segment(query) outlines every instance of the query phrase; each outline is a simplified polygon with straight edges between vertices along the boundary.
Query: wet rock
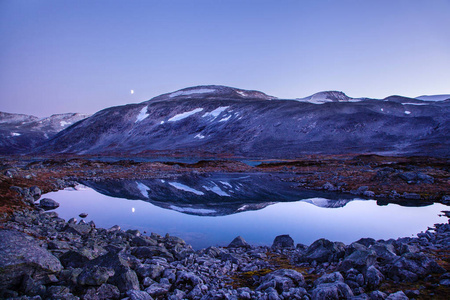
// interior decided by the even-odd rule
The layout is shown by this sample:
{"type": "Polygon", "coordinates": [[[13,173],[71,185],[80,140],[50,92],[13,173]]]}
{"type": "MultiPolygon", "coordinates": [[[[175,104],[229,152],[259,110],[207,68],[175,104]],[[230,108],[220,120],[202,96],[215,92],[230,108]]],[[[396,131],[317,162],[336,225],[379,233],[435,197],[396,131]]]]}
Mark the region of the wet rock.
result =
{"type": "Polygon", "coordinates": [[[288,248],[293,249],[294,247],[294,240],[288,235],[278,235],[274,240],[272,246],[272,248],[288,248]]]}
{"type": "Polygon", "coordinates": [[[311,295],[311,300],[319,300],[328,299],[330,300],[347,299],[353,296],[353,292],[348,285],[342,282],[336,282],[332,283],[325,283],[318,286],[312,290],[311,295]]]}
{"type": "Polygon", "coordinates": [[[50,210],[55,209],[59,207],[59,203],[53,200],[54,199],[46,198],[42,198],[39,203],[40,207],[46,210],[50,210]]]}
{"type": "Polygon", "coordinates": [[[28,274],[32,274],[32,279],[38,282],[43,282],[47,281],[48,275],[53,274],[62,270],[62,266],[59,260],[49,252],[41,247],[37,240],[21,232],[10,230],[0,230],[0,262],[0,290],[14,287],[20,284],[24,275],[28,274]]]}
{"type": "Polygon", "coordinates": [[[234,239],[233,240],[228,246],[228,248],[237,248],[241,247],[248,248],[251,246],[240,236],[239,236],[234,239]]]}

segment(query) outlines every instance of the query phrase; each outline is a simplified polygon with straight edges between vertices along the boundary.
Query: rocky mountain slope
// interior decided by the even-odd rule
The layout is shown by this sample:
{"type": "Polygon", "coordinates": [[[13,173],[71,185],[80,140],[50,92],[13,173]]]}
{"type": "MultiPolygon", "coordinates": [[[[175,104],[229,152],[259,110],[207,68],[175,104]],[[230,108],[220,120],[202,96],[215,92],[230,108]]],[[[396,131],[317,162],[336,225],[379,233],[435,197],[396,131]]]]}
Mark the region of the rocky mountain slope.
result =
{"type": "Polygon", "coordinates": [[[448,156],[450,147],[449,137],[450,127],[449,119],[450,101],[426,101],[398,96],[393,96],[383,99],[351,98],[340,92],[323,92],[302,99],[288,100],[279,99],[256,91],[250,91],[220,86],[199,86],[161,95],[143,103],[107,108],[62,131],[34,152],[49,154],[138,155],[152,155],[212,157],[292,158],[307,154],[329,154],[372,153],[388,155],[419,155],[448,156]]]}
{"type": "Polygon", "coordinates": [[[25,153],[23,152],[29,151],[35,147],[40,145],[46,140],[52,137],[60,131],[65,129],[71,125],[89,116],[88,115],[73,113],[61,114],[57,114],[44,118],[40,118],[30,115],[16,114],[0,112],[0,154],[25,153]]]}

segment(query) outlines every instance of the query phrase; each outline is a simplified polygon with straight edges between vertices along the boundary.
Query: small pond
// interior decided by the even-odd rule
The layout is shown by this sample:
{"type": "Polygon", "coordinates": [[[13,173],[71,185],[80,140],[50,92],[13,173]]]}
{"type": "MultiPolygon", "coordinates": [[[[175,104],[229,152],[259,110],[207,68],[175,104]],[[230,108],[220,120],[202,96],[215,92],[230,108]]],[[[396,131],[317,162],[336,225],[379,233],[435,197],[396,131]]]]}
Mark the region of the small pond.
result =
{"type": "Polygon", "coordinates": [[[334,241],[341,241],[347,244],[364,237],[384,239],[413,236],[436,223],[445,222],[445,218],[439,217],[440,211],[448,209],[445,205],[435,204],[416,207],[393,204],[378,205],[376,201],[340,196],[318,192],[298,190],[294,184],[270,174],[209,174],[205,176],[195,175],[172,178],[91,182],[82,182],[77,187],[49,193],[43,196],[58,201],[61,206],[56,210],[61,217],[67,220],[73,217],[80,219],[78,215],[83,212],[88,214],[86,221],[93,220],[98,227],[108,228],[117,224],[123,229],[137,229],[148,234],[152,232],[162,235],[168,233],[182,238],[196,249],[212,246],[226,246],[239,234],[252,245],[271,245],[276,235],[289,234],[296,243],[310,244],[321,237],[334,241]]]}

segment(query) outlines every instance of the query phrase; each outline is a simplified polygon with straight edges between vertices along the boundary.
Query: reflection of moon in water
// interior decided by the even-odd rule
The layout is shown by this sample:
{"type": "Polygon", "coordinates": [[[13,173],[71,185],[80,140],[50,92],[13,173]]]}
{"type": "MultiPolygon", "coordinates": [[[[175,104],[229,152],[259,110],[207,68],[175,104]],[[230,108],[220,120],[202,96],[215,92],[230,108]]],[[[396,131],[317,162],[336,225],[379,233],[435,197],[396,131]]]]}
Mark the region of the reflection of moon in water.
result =
{"type": "Polygon", "coordinates": [[[134,94],[134,90],[131,90],[131,94],[134,94]]]}

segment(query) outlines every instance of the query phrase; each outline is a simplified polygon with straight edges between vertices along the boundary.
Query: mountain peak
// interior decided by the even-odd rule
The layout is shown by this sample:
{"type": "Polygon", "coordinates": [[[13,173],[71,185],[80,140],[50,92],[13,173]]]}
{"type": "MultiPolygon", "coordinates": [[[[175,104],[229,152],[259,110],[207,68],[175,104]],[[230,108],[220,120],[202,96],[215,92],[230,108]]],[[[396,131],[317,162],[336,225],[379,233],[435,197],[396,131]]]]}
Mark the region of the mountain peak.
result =
{"type": "Polygon", "coordinates": [[[249,99],[272,100],[278,98],[271,96],[259,91],[239,89],[225,86],[215,85],[202,85],[198,86],[190,87],[178,90],[174,92],[164,94],[156,97],[149,101],[159,101],[179,99],[249,99]]]}
{"type": "Polygon", "coordinates": [[[296,100],[304,102],[308,102],[316,104],[320,104],[328,102],[349,102],[353,101],[358,100],[347,96],[346,94],[341,91],[323,91],[314,94],[310,96],[304,98],[300,98],[296,99],[296,100]]]}

